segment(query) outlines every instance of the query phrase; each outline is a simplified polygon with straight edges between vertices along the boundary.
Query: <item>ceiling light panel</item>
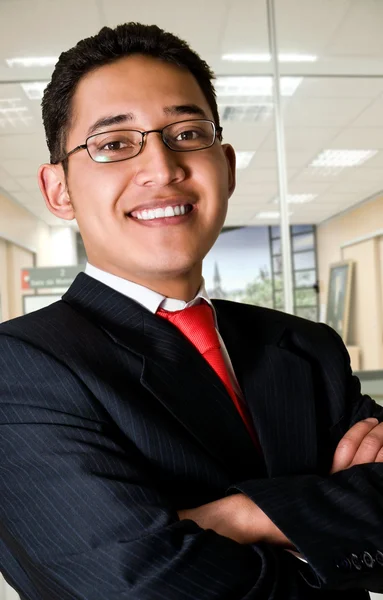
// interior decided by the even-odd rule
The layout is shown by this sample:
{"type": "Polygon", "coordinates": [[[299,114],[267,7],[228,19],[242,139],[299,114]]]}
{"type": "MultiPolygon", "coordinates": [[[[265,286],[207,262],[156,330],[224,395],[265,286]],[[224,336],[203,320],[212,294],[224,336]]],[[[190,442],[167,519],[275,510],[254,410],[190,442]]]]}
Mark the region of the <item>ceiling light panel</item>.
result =
{"type": "Polygon", "coordinates": [[[33,119],[29,111],[28,107],[23,104],[21,98],[6,98],[4,99],[0,99],[0,128],[4,128],[9,125],[16,127],[21,124],[29,126],[33,119]]]}
{"type": "Polygon", "coordinates": [[[244,169],[248,167],[251,161],[255,154],[255,151],[237,151],[236,154],[236,165],[237,169],[244,169]]]}
{"type": "Polygon", "coordinates": [[[267,121],[273,113],[273,102],[256,103],[243,100],[249,100],[249,98],[237,98],[233,104],[233,102],[225,104],[221,103],[218,104],[218,108],[221,120],[225,122],[246,122],[259,123],[267,121]]]}
{"type": "Polygon", "coordinates": [[[378,150],[343,150],[329,149],[321,152],[312,162],[309,166],[316,168],[320,167],[325,168],[343,168],[359,166],[377,154],[378,150]]]}
{"type": "MultiPolygon", "coordinates": [[[[222,60],[232,62],[240,62],[263,63],[267,63],[271,61],[271,55],[267,53],[254,54],[252,53],[233,53],[231,54],[225,54],[222,56],[222,60]]],[[[280,63],[312,63],[317,61],[318,57],[314,55],[295,53],[281,53],[278,58],[280,63]]]]}
{"type": "MultiPolygon", "coordinates": [[[[275,220],[280,218],[280,212],[278,211],[260,211],[262,212],[258,212],[255,216],[255,218],[260,219],[275,219],[275,220]]],[[[289,212],[289,216],[290,216],[294,213],[290,212],[289,212]]]]}
{"type": "Polygon", "coordinates": [[[25,93],[30,100],[41,100],[43,96],[44,91],[48,83],[49,82],[38,82],[34,82],[22,83],[21,85],[25,93]]]}
{"type": "MultiPolygon", "coordinates": [[[[315,194],[305,193],[307,194],[290,194],[287,196],[287,200],[288,204],[301,204],[310,202],[314,200],[319,195],[315,194]]],[[[279,199],[278,197],[273,200],[275,204],[279,203],[279,199]]]]}
{"type": "MultiPolygon", "coordinates": [[[[223,76],[217,78],[215,86],[219,102],[222,98],[246,97],[273,97],[273,77],[269,76],[253,76],[249,77],[235,76],[223,76]]],[[[281,95],[289,97],[295,93],[304,78],[300,77],[281,77],[281,95]]]]}
{"type": "Polygon", "coordinates": [[[40,67],[51,66],[55,65],[58,60],[58,57],[48,56],[44,56],[42,57],[27,57],[13,58],[5,59],[7,64],[10,68],[17,67],[40,67]]]}

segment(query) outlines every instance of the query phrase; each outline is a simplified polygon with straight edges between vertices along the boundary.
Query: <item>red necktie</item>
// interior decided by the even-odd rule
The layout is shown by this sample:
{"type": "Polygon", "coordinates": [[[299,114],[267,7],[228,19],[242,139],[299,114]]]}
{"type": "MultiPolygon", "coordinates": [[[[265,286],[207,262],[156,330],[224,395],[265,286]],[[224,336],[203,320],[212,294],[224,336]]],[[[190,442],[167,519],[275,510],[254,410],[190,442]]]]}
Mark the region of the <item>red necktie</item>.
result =
{"type": "Polygon", "coordinates": [[[249,433],[255,445],[259,448],[258,440],[246,405],[236,394],[233,387],[221,352],[219,340],[215,326],[213,312],[211,306],[204,302],[182,310],[172,312],[159,308],[157,314],[171,322],[182,332],[204,357],[216,373],[219,376],[244,422],[249,433]]]}

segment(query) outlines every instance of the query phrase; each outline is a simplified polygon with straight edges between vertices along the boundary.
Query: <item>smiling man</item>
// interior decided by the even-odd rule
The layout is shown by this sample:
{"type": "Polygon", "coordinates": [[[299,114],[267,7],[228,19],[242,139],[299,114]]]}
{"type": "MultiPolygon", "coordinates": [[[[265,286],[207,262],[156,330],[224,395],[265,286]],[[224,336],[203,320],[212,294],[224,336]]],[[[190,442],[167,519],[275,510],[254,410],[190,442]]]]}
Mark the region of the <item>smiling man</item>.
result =
{"type": "Polygon", "coordinates": [[[231,146],[223,142],[210,68],[183,41],[155,27],[132,23],[102,30],[61,55],[43,99],[43,118],[52,162],[39,168],[39,184],[50,212],[65,220],[77,219],[89,261],[62,300],[42,310],[0,325],[1,514],[0,565],[6,578],[20,593],[22,600],[214,600],[287,600],[334,599],[361,600],[369,596],[364,589],[383,590],[383,529],[382,408],[360,393],[359,382],[351,374],[347,353],[340,339],[330,328],[270,310],[208,299],[202,279],[202,262],[221,231],[235,183],[235,154],[231,146]]]}

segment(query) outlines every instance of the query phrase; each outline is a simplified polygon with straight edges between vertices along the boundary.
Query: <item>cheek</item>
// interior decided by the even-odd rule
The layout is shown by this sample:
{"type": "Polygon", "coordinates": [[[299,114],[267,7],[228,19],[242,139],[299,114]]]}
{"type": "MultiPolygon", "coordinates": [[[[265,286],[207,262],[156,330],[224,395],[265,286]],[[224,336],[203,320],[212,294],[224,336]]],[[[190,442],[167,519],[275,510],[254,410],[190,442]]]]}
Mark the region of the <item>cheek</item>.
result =
{"type": "Polygon", "coordinates": [[[95,168],[89,168],[70,173],[68,178],[69,192],[77,211],[79,217],[91,219],[108,219],[108,215],[115,216],[116,207],[120,197],[126,187],[126,180],[122,177],[122,173],[105,172],[105,169],[112,165],[95,165],[95,168]]]}
{"type": "Polygon", "coordinates": [[[195,178],[199,186],[206,201],[207,209],[216,213],[226,209],[228,197],[228,172],[226,162],[224,158],[220,156],[212,156],[210,161],[206,160],[195,169],[195,178]]]}

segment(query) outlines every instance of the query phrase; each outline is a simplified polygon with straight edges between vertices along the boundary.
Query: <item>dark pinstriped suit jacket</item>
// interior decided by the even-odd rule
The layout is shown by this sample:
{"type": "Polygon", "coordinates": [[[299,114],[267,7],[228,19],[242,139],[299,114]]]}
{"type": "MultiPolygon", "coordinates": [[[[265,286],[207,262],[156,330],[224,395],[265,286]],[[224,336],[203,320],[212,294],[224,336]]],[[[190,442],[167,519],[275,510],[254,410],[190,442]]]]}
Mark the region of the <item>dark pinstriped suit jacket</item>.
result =
{"type": "Polygon", "coordinates": [[[149,313],[145,308],[86,275],[80,274],[61,302],[0,326],[0,429],[1,449],[0,560],[3,573],[24,600],[261,600],[360,599],[368,597],[363,588],[383,591],[383,465],[363,465],[328,477],[334,448],[349,427],[365,416],[382,416],[382,410],[369,398],[360,396],[359,382],[352,377],[343,343],[329,328],[274,311],[222,301],[215,302],[220,329],[257,430],[263,454],[259,457],[222,383],[201,356],[173,325],[149,313]],[[175,510],[204,504],[239,490],[249,495],[275,522],[307,558],[309,567],[280,548],[263,545],[245,546],[199,528],[191,521],[179,521],[175,510]]]}

